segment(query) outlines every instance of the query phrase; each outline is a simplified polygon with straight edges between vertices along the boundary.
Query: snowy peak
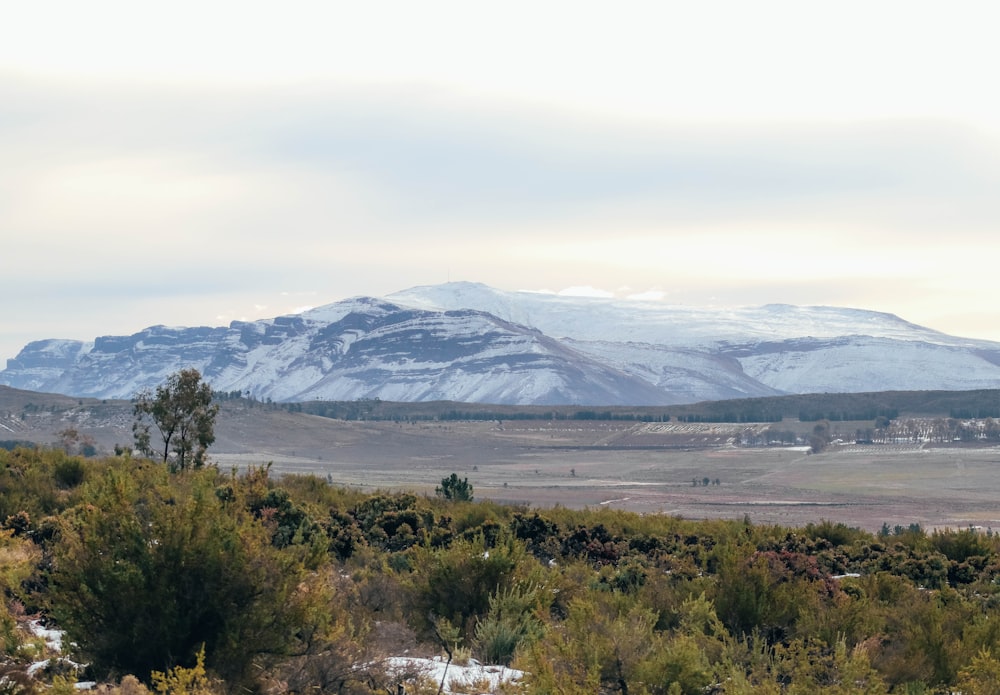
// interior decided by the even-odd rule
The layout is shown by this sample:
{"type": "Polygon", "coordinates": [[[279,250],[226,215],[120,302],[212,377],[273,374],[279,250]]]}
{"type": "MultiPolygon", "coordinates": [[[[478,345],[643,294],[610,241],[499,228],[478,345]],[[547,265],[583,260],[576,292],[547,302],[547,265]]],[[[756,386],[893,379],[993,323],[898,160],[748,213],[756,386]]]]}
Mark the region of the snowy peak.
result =
{"type": "Polygon", "coordinates": [[[569,296],[539,292],[506,292],[476,283],[458,282],[434,286],[416,287],[389,295],[389,299],[400,304],[435,310],[476,308],[510,320],[534,326],[551,335],[587,340],[633,341],[677,345],[713,347],[726,344],[741,344],[808,337],[831,338],[852,335],[969,345],[983,342],[956,338],[907,322],[892,314],[849,308],[771,304],[758,307],[712,308],[675,305],[660,301],[569,296]]]}
{"type": "Polygon", "coordinates": [[[502,291],[480,284],[463,282],[407,289],[384,298],[355,297],[296,314],[249,322],[235,321],[224,327],[173,328],[155,325],[129,336],[101,336],[92,342],[45,340],[29,343],[0,375],[0,383],[24,389],[103,398],[130,398],[140,389],[153,387],[181,368],[196,367],[218,391],[238,391],[279,401],[374,398],[403,401],[442,400],[520,404],[638,405],[667,404],[786,393],[895,390],[1000,388],[1000,344],[956,338],[915,325],[890,314],[834,307],[800,307],[784,304],[728,309],[702,309],[659,302],[502,291]]]}
{"type": "Polygon", "coordinates": [[[253,322],[233,322],[226,328],[170,328],[156,325],[132,335],[99,338],[91,348],[69,341],[43,341],[27,346],[0,376],[0,382],[24,388],[103,398],[129,398],[142,389],[158,385],[168,374],[186,367],[197,367],[217,390],[248,392],[256,397],[284,401],[321,399],[344,400],[376,397],[391,401],[452,400],[518,404],[617,403],[653,404],[661,401],[661,393],[647,382],[618,371],[534,330],[477,310],[431,311],[402,307],[374,298],[353,298],[301,314],[253,322]]]}

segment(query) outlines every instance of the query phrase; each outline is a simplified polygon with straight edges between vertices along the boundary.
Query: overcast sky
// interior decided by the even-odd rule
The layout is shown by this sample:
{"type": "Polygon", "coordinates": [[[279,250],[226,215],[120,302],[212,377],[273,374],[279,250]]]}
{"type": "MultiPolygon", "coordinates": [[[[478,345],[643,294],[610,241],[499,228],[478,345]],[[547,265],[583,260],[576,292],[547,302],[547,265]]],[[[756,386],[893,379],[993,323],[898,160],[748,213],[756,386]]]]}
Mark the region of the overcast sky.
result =
{"type": "Polygon", "coordinates": [[[417,285],[469,279],[507,290],[580,288],[691,305],[818,304],[872,308],[953,334],[1000,340],[1000,103],[995,80],[1000,58],[995,3],[845,2],[346,2],[219,3],[53,2],[8,3],[0,17],[0,366],[30,340],[133,333],[149,325],[212,325],[279,315],[357,295],[379,296],[417,285]]]}

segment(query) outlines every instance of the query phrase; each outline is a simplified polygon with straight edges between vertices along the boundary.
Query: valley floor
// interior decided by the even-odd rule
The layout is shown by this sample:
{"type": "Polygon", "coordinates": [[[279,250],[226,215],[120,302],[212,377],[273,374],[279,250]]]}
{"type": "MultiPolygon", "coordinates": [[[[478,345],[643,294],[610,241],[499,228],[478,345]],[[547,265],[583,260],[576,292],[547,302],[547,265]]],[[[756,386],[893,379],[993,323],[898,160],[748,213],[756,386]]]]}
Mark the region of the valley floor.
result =
{"type": "MultiPolygon", "coordinates": [[[[608,507],[694,518],[750,519],[755,523],[793,525],[830,520],[875,531],[887,525],[962,528],[972,526],[1000,529],[1000,447],[921,443],[847,444],[858,427],[871,427],[871,423],[833,423],[835,443],[819,455],[800,447],[745,448],[737,443],[772,426],[807,434],[814,424],[787,420],[772,424],[641,423],[624,421],[525,420],[389,422],[336,420],[257,405],[250,407],[226,404],[220,414],[209,459],[224,469],[272,464],[275,473],[311,473],[335,483],[367,490],[406,490],[431,496],[441,479],[455,473],[470,480],[476,498],[544,507],[608,507]]],[[[61,431],[71,427],[94,440],[99,453],[111,453],[117,444],[131,443],[131,406],[126,401],[87,405],[62,396],[45,403],[0,402],[1,437],[55,446],[61,431]]]]}
{"type": "Polygon", "coordinates": [[[454,472],[470,481],[476,498],[533,506],[608,507],[692,518],[749,518],[755,523],[795,526],[826,519],[875,531],[882,527],[918,523],[927,528],[1000,527],[1000,447],[945,447],[915,444],[862,445],[836,444],[816,455],[802,447],[744,448],[732,444],[733,435],[747,425],[503,422],[411,423],[351,423],[336,421],[322,447],[275,446],[266,451],[216,450],[211,458],[222,467],[272,464],[274,472],[312,473],[338,484],[368,490],[408,490],[432,496],[441,479],[454,472]]]}

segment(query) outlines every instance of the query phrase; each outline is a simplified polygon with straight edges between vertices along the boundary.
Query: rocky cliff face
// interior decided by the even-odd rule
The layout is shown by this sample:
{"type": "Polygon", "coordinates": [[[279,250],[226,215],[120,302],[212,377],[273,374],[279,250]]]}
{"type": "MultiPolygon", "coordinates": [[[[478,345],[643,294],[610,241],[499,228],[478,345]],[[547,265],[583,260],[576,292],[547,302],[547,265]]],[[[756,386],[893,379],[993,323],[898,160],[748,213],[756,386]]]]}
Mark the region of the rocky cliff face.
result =
{"type": "Polygon", "coordinates": [[[725,311],[701,310],[652,302],[630,302],[499,291],[479,284],[451,283],[439,286],[412,289],[384,298],[354,298],[295,315],[219,327],[173,328],[155,325],[131,336],[103,336],[90,343],[54,339],[29,343],[0,375],[0,382],[18,388],[101,398],[129,398],[141,389],[154,387],[179,368],[197,367],[216,390],[241,392],[276,401],[381,399],[402,401],[447,400],[517,404],[650,405],[789,393],[930,389],[1000,388],[1000,344],[951,337],[909,323],[890,315],[851,309],[778,305],[725,311]]]}

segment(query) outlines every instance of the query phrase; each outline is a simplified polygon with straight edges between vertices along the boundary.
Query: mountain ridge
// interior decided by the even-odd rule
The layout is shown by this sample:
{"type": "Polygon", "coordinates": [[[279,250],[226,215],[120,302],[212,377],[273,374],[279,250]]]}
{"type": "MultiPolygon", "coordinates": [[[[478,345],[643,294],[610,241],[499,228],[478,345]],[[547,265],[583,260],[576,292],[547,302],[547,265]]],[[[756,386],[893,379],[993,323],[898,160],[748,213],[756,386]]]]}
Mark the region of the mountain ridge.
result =
{"type": "Polygon", "coordinates": [[[253,321],[234,321],[223,327],[169,327],[157,324],[129,336],[100,336],[91,341],[49,339],[28,343],[0,374],[0,384],[83,397],[124,398],[157,385],[178,368],[197,367],[217,391],[234,391],[277,401],[380,399],[400,401],[444,400],[509,404],[658,405],[798,393],[898,390],[955,390],[1000,388],[1000,343],[951,336],[906,321],[892,314],[837,307],[800,307],[784,303],[731,309],[701,309],[655,302],[502,291],[477,283],[462,282],[411,288],[382,297],[353,297],[294,314],[253,321]]]}

